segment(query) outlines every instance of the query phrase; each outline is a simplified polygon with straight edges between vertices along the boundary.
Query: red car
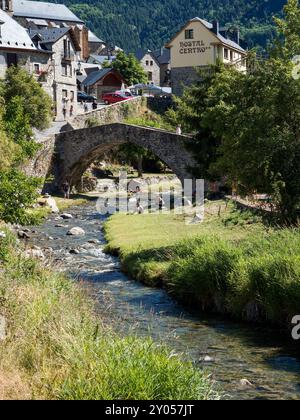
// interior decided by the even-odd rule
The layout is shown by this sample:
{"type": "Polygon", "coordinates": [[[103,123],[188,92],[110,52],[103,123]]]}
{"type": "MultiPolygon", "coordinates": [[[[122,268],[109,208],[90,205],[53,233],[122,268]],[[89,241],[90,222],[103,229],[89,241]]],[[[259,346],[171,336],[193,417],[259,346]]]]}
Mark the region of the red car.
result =
{"type": "Polygon", "coordinates": [[[102,97],[103,100],[106,105],[108,105],[116,103],[130,99],[131,97],[125,95],[127,94],[115,93],[104,93],[102,97]]]}

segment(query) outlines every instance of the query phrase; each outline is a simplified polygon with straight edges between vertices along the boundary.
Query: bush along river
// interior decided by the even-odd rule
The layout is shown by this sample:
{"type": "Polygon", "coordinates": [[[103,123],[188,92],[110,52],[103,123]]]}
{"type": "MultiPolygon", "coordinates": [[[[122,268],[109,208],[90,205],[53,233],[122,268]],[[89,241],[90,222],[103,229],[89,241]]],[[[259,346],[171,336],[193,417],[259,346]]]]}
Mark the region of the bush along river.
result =
{"type": "Polygon", "coordinates": [[[51,215],[43,225],[34,228],[30,234],[30,246],[38,257],[43,252],[52,262],[55,268],[65,272],[76,281],[81,281],[95,300],[99,316],[123,334],[134,333],[139,336],[152,336],[155,340],[166,342],[173,351],[193,360],[200,368],[208,371],[228,399],[300,399],[300,358],[297,358],[297,344],[289,342],[274,331],[232,322],[218,318],[201,317],[189,313],[175,302],[162,290],[149,288],[132,280],[121,273],[118,259],[104,253],[105,239],[102,231],[105,218],[96,212],[95,202],[70,209],[72,218],[51,215]],[[71,229],[81,228],[73,233],[83,233],[78,235],[69,235],[71,229]]]}

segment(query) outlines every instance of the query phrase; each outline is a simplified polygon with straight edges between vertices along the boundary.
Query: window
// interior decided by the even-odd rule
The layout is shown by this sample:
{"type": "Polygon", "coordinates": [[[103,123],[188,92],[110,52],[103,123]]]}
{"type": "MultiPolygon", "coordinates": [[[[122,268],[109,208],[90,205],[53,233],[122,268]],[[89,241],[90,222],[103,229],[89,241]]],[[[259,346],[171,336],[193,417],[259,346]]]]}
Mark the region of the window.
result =
{"type": "Polygon", "coordinates": [[[150,66],[153,66],[154,63],[151,59],[150,64],[150,66]]]}
{"type": "Polygon", "coordinates": [[[151,82],[153,81],[153,73],[152,72],[148,72],[148,81],[151,82]]]}
{"type": "Polygon", "coordinates": [[[71,58],[71,42],[66,39],[65,38],[63,42],[64,48],[64,58],[69,59],[71,58]]]}
{"type": "Polygon", "coordinates": [[[149,60],[146,60],[146,66],[149,66],[149,60]]]}
{"type": "Polygon", "coordinates": [[[36,74],[40,74],[40,65],[38,64],[34,64],[34,73],[36,74]]]}
{"type": "Polygon", "coordinates": [[[233,61],[233,51],[230,51],[230,60],[233,61]]]}
{"type": "Polygon", "coordinates": [[[67,102],[68,100],[68,91],[66,90],[62,90],[62,100],[63,102],[67,102]]]}
{"type": "Polygon", "coordinates": [[[68,68],[67,64],[62,64],[62,75],[64,76],[68,76],[68,68]]]}
{"type": "Polygon", "coordinates": [[[224,59],[228,60],[229,56],[229,51],[226,47],[224,50],[224,59]]]}
{"type": "Polygon", "coordinates": [[[185,30],[185,39],[189,40],[194,39],[194,30],[192,29],[187,29],[189,30],[185,30]]]}
{"type": "Polygon", "coordinates": [[[8,53],[7,56],[7,66],[9,67],[13,66],[17,66],[18,64],[18,58],[17,54],[13,53],[8,53]]]}

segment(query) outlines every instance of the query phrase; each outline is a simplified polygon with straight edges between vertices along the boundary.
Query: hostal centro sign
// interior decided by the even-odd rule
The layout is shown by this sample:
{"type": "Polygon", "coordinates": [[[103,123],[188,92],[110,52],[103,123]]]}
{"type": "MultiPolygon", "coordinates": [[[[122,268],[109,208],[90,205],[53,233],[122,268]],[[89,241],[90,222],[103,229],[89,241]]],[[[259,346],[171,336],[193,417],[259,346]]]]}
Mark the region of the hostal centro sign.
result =
{"type": "Polygon", "coordinates": [[[180,51],[179,49],[180,54],[199,54],[204,53],[211,48],[210,46],[206,46],[203,40],[199,40],[201,41],[194,41],[180,42],[180,51]]]}

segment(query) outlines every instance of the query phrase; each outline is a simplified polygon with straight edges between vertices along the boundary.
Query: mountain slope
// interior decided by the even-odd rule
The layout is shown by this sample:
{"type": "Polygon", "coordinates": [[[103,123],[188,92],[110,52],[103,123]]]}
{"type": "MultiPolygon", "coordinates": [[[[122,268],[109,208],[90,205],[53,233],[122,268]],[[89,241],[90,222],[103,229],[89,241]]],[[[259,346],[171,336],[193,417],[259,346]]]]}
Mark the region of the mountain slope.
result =
{"type": "Polygon", "coordinates": [[[64,3],[69,6],[76,14],[85,20],[90,28],[99,36],[106,41],[119,45],[128,51],[134,51],[140,46],[153,49],[162,46],[188,19],[198,16],[210,20],[216,18],[220,20],[223,26],[237,23],[241,26],[243,36],[250,47],[258,44],[265,45],[267,39],[272,36],[272,14],[280,12],[286,1],[282,0],[154,0],[84,0],[65,0],[64,3]]]}

